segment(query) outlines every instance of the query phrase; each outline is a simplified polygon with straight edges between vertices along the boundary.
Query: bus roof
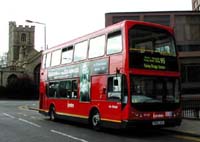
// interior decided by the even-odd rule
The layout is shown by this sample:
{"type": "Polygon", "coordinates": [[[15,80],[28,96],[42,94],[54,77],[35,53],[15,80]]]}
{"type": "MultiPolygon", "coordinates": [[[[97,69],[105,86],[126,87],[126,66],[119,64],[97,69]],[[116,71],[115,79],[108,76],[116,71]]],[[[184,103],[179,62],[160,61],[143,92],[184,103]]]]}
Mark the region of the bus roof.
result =
{"type": "Polygon", "coordinates": [[[116,24],[111,25],[107,27],[94,32],[88,34],[74,39],[60,44],[52,47],[48,49],[43,51],[44,54],[48,52],[50,52],[58,49],[61,48],[73,45],[76,43],[78,43],[82,41],[86,40],[90,38],[94,38],[93,37],[102,35],[102,34],[116,31],[122,27],[127,24],[134,25],[138,24],[141,25],[150,26],[160,28],[166,30],[171,33],[173,33],[173,29],[167,26],[154,23],[146,22],[142,21],[128,20],[124,20],[124,21],[116,23],[116,24]]]}

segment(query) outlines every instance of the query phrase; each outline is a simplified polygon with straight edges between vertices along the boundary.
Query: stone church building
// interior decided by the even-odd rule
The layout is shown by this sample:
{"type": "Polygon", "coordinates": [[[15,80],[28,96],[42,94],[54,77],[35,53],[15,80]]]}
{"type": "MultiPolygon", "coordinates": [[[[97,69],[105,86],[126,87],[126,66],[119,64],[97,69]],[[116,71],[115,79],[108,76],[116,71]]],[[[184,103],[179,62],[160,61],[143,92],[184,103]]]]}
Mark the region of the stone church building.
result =
{"type": "Polygon", "coordinates": [[[7,66],[3,68],[1,68],[0,73],[0,86],[5,86],[5,87],[10,83],[14,81],[17,81],[17,79],[24,78],[28,78],[32,80],[37,87],[38,87],[39,83],[39,75],[41,60],[41,55],[42,53],[35,50],[34,47],[34,39],[35,27],[33,26],[24,26],[20,25],[18,26],[17,27],[16,22],[9,22],[9,50],[7,56],[7,66]]]}

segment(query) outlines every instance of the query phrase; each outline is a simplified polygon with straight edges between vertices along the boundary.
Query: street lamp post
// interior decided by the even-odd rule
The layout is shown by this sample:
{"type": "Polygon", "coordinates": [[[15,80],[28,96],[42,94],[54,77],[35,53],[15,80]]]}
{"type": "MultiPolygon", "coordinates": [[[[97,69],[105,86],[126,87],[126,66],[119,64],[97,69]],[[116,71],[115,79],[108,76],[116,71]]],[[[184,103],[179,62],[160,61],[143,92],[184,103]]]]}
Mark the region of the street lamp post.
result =
{"type": "Polygon", "coordinates": [[[2,67],[0,67],[0,76],[1,74],[0,82],[0,86],[3,86],[3,74],[2,67]]]}
{"type": "Polygon", "coordinates": [[[45,51],[47,47],[46,42],[46,24],[44,23],[39,22],[30,20],[26,20],[26,22],[31,23],[39,24],[44,26],[44,49],[45,51]]]}

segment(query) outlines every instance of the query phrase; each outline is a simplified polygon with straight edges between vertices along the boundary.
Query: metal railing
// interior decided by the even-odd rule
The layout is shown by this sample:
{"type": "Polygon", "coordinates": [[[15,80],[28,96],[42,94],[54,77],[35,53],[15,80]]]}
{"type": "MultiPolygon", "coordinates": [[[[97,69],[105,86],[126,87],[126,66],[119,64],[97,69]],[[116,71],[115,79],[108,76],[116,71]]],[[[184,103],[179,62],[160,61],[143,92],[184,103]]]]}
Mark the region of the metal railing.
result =
{"type": "Polygon", "coordinates": [[[188,95],[187,96],[183,96],[182,99],[182,116],[183,118],[192,119],[196,119],[200,120],[200,95],[191,95],[193,96],[188,95]]]}

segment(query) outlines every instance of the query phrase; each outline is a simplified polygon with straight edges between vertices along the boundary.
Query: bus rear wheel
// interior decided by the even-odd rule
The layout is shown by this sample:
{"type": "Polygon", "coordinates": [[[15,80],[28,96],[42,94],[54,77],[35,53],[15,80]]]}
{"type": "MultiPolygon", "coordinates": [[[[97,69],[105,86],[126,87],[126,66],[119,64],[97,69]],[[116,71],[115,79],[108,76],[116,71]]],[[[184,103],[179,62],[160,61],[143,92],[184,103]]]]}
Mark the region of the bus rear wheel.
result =
{"type": "Polygon", "coordinates": [[[90,122],[91,122],[91,124],[92,128],[96,130],[100,130],[100,124],[101,118],[100,120],[100,115],[99,111],[95,110],[92,114],[90,122]]]}
{"type": "Polygon", "coordinates": [[[49,111],[49,117],[51,121],[55,121],[56,119],[55,112],[55,108],[56,107],[52,106],[49,111]]]}

